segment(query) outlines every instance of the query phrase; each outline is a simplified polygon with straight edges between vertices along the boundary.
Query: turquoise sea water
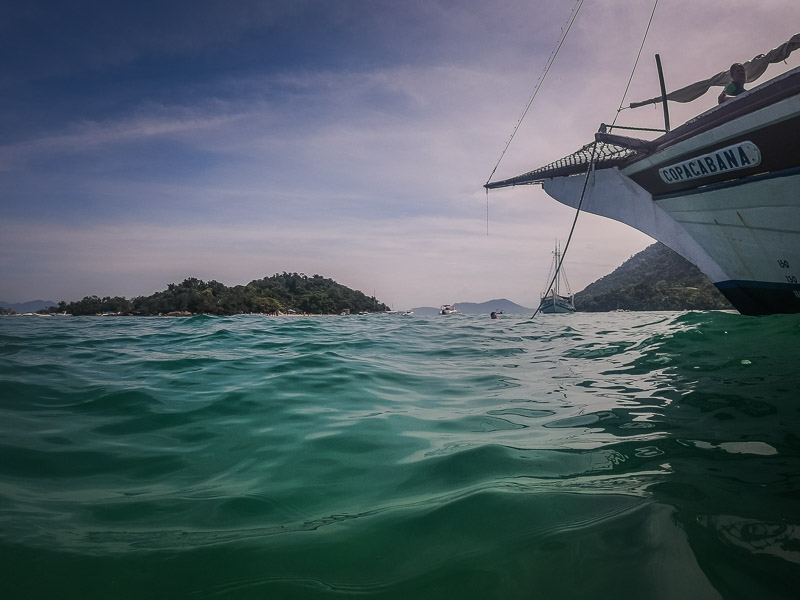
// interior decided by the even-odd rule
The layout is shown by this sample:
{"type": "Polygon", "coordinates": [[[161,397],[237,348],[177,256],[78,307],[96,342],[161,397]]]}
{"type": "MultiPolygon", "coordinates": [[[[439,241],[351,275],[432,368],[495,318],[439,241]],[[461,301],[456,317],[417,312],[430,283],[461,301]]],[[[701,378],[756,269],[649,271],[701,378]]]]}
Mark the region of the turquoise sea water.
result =
{"type": "Polygon", "coordinates": [[[717,313],[631,313],[505,316],[496,322],[487,316],[274,318],[258,316],[170,318],[0,317],[0,598],[458,598],[795,598],[800,580],[800,314],[753,318],[717,313]]]}

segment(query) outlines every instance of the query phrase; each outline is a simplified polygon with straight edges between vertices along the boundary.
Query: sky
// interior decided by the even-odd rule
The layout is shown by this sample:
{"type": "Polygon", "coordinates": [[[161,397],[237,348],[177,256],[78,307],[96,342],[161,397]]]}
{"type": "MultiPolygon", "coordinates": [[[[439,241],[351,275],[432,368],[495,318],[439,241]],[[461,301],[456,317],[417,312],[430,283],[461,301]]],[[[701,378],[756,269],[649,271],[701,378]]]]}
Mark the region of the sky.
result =
{"type": "MultiPolygon", "coordinates": [[[[545,288],[555,241],[566,242],[575,214],[532,185],[486,193],[483,186],[498,164],[493,180],[517,175],[561,157],[590,142],[600,123],[614,121],[619,105],[659,95],[654,53],[660,53],[669,90],[709,76],[781,44],[800,30],[798,0],[660,0],[626,96],[625,92],[654,4],[644,0],[262,0],[210,1],[28,0],[0,5],[0,300],[13,303],[37,299],[69,302],[90,295],[131,297],[151,294],[191,276],[235,286],[283,271],[322,275],[400,309],[503,298],[534,308],[545,288]],[[523,121],[505,150],[574,9],[581,9],[523,121]]],[[[580,213],[564,265],[573,293],[605,275],[654,241],[626,225],[580,213]]],[[[618,124],[661,127],[661,107],[621,111],[618,124]]],[[[689,105],[670,105],[673,126],[715,105],[715,91],[689,105]]],[[[800,57],[792,55],[785,65],[771,66],[765,78],[798,66],[800,57]]]]}

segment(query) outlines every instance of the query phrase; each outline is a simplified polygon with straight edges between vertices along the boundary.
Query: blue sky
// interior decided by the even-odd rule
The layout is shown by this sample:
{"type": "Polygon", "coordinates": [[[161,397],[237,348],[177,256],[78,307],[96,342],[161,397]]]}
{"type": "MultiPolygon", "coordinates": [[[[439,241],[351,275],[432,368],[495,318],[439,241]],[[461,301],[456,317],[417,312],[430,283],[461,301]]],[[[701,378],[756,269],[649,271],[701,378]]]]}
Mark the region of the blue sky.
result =
{"type": "MultiPolygon", "coordinates": [[[[566,239],[574,214],[535,188],[494,191],[487,200],[483,188],[577,2],[341,0],[313,1],[31,1],[3,4],[0,19],[0,301],[76,300],[86,295],[147,295],[190,276],[236,285],[283,271],[322,274],[399,308],[504,297],[534,307],[546,281],[554,239],[566,239]]],[[[578,18],[495,177],[513,176],[569,153],[589,141],[600,123],[614,119],[653,5],[639,0],[585,0],[578,18]]],[[[652,54],[661,53],[670,90],[771,49],[796,33],[800,7],[795,0],[661,0],[626,102],[658,94],[652,54]]],[[[565,265],[574,292],[603,276],[652,241],[624,225],[582,214],[565,265]]],[[[623,111],[619,123],[660,125],[660,110],[623,111]]],[[[713,106],[715,93],[686,107],[674,107],[673,124],[713,106]]],[[[799,65],[795,56],[768,76],[799,65]]]]}

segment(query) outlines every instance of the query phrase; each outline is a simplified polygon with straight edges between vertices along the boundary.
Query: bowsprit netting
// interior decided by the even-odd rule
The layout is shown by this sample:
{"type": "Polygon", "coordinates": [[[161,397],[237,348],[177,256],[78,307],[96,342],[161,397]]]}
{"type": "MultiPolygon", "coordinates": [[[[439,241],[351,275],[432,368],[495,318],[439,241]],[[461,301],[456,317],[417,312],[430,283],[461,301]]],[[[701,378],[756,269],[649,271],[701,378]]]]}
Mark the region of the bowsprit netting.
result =
{"type": "Polygon", "coordinates": [[[491,189],[519,185],[541,184],[543,180],[563,176],[585,174],[591,163],[596,168],[607,168],[620,165],[638,153],[636,150],[605,142],[596,141],[585,145],[575,152],[565,157],[529,172],[509,179],[492,183],[486,185],[487,189],[491,189]]]}

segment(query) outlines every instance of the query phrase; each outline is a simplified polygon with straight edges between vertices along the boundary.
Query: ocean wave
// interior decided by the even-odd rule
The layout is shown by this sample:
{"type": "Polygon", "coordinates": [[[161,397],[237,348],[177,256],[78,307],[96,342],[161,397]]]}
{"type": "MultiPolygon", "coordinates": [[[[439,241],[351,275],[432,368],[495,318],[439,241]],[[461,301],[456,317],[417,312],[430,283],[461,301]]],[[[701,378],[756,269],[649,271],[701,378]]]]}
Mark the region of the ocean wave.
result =
{"type": "MultiPolygon", "coordinates": [[[[577,314],[562,319],[365,317],[285,318],[260,316],[169,318],[0,319],[0,441],[0,521],[3,526],[0,554],[18,586],[40,564],[59,572],[103,572],[99,593],[85,587],[82,598],[107,595],[111,578],[141,590],[141,581],[153,583],[170,563],[173,597],[227,595],[430,597],[441,587],[462,597],[527,597],[533,588],[564,597],[558,579],[576,570],[604,582],[606,561],[623,572],[643,573],[670,555],[673,567],[726,590],[714,574],[735,564],[744,582],[761,578],[766,560],[781,561],[789,579],[796,574],[794,543],[800,544],[793,501],[800,468],[796,400],[800,393],[797,365],[800,318],[790,315],[754,319],[726,313],[577,314]],[[741,553],[750,531],[765,531],[746,551],[754,564],[743,570],[731,548],[741,553]]],[[[624,590],[676,589],[671,581],[634,576],[624,590]]],[[[55,589],[37,580],[34,597],[55,589]]]]}

